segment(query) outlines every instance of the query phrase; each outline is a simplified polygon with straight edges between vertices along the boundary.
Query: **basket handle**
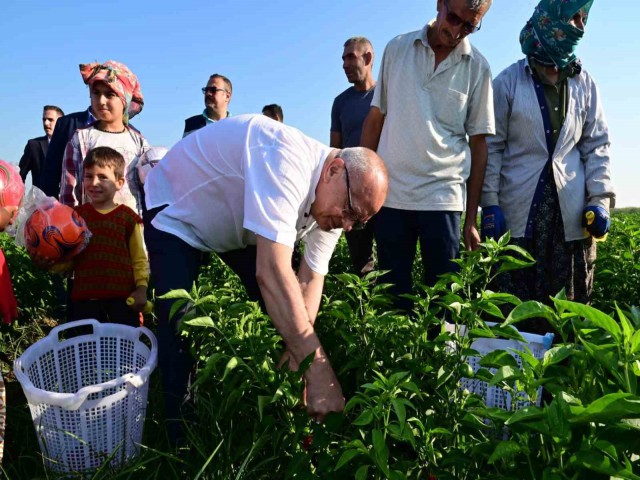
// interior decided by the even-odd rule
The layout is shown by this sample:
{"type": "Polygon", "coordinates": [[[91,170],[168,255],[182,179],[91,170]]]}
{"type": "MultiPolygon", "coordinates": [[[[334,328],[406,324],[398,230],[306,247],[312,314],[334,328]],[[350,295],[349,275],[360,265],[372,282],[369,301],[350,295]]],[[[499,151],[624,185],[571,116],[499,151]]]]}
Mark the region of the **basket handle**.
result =
{"type": "MultiPolygon", "coordinates": [[[[29,402],[52,404],[70,410],[76,410],[80,408],[90,394],[100,392],[106,389],[117,387],[126,383],[138,388],[143,385],[155,368],[157,364],[158,347],[156,338],[147,327],[138,327],[139,333],[139,339],[144,334],[151,344],[151,350],[149,358],[143,368],[135,374],[131,373],[109,381],[96,385],[87,386],[80,389],[74,394],[67,393],[47,392],[34,387],[27,375],[23,372],[21,356],[14,361],[14,373],[25,391],[29,390],[29,402]]],[[[53,329],[47,337],[53,337],[54,341],[59,341],[58,334],[62,331],[80,326],[90,325],[99,332],[102,326],[97,320],[87,319],[61,325],[53,329]]]]}
{"type": "MultiPolygon", "coordinates": [[[[126,383],[136,388],[140,388],[147,380],[156,367],[158,353],[157,340],[150,330],[145,327],[138,327],[139,333],[138,341],[143,335],[146,336],[151,344],[151,350],[149,358],[144,367],[135,374],[131,373],[105,383],[98,385],[87,386],[81,389],[75,394],[63,400],[63,407],[72,410],[77,410],[85,401],[90,394],[100,392],[107,388],[117,387],[124,383],[126,383]]],[[[85,322],[96,322],[93,320],[88,320],[85,322]]],[[[79,323],[86,321],[74,322],[79,323]]]]}
{"type": "Polygon", "coordinates": [[[80,408],[90,394],[103,391],[104,389],[117,387],[128,380],[128,377],[122,377],[100,384],[83,387],[74,394],[68,393],[47,392],[33,386],[27,375],[23,372],[20,357],[14,361],[14,374],[22,386],[28,399],[29,403],[41,403],[59,406],[68,410],[76,410],[80,408]]]}
{"type": "Polygon", "coordinates": [[[151,374],[155,369],[157,365],[158,355],[157,339],[147,327],[138,327],[139,333],[138,341],[143,335],[148,339],[151,345],[151,350],[150,355],[144,367],[134,374],[127,375],[125,379],[126,382],[134,387],[139,388],[146,382],[151,374]]]}
{"type": "Polygon", "coordinates": [[[53,337],[58,341],[60,341],[60,333],[67,330],[79,327],[86,326],[91,326],[93,330],[92,333],[95,333],[100,326],[100,322],[94,319],[83,319],[85,320],[80,320],[62,324],[57,326],[52,329],[48,336],[53,337]]]}

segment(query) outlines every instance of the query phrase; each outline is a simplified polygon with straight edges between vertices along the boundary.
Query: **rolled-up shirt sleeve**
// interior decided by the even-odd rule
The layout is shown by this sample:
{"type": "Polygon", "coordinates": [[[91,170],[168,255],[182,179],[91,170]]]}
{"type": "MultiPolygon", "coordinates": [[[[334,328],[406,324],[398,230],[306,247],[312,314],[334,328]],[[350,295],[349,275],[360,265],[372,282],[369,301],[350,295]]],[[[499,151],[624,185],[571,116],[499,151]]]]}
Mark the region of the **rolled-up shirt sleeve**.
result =
{"type": "Polygon", "coordinates": [[[324,231],[319,228],[314,228],[303,240],[305,245],[304,258],[307,264],[313,272],[324,276],[328,273],[329,263],[341,234],[343,229],[336,229],[328,231],[324,231]]]}
{"type": "Polygon", "coordinates": [[[384,116],[387,112],[387,97],[386,90],[388,82],[388,73],[389,68],[387,64],[392,53],[388,53],[391,47],[389,43],[385,48],[383,55],[376,85],[371,103],[372,107],[377,107],[384,116]]]}

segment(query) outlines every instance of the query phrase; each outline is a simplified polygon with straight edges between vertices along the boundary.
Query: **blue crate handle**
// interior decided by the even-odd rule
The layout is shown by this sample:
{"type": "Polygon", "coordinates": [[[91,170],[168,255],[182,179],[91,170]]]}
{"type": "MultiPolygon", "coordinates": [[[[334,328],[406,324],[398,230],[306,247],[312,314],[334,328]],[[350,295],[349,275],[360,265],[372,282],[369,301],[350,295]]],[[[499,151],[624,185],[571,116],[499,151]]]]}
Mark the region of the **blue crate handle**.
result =
{"type": "Polygon", "coordinates": [[[543,337],[542,343],[545,350],[549,350],[550,349],[555,335],[552,333],[546,333],[543,337]]]}

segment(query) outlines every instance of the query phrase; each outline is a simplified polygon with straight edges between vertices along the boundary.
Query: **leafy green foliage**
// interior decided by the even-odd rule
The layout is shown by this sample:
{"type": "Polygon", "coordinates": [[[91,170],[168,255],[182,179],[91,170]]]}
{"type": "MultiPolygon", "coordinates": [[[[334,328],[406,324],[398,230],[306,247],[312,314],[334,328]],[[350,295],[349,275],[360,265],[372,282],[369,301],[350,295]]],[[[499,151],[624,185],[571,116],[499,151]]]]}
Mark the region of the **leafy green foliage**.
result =
{"type": "Polygon", "coordinates": [[[190,439],[206,461],[206,452],[217,451],[218,460],[208,463],[203,474],[213,478],[427,478],[430,474],[440,479],[521,478],[597,478],[603,474],[635,479],[639,468],[632,454],[638,451],[636,420],[640,415],[636,378],[640,341],[636,317],[620,310],[614,318],[592,307],[571,303],[559,295],[551,307],[489,290],[490,283],[500,272],[532,263],[527,253],[508,244],[509,237],[486,243],[480,251],[464,253],[459,270],[432,287],[424,287],[414,299],[417,307],[412,317],[393,311],[387,294],[388,286],[377,282],[379,272],[362,278],[341,272],[330,279],[316,327],[340,379],[348,401],[344,413],[331,416],[323,426],[307,419],[301,400],[304,387],[299,373],[279,369],[276,363],[283,346],[272,325],[254,304],[240,303],[234,289],[215,287],[191,291],[188,301],[193,307],[185,324],[201,366],[195,388],[197,412],[190,439]],[[576,341],[555,346],[539,359],[523,351],[521,368],[510,352],[496,351],[486,356],[476,374],[468,367],[467,356],[475,354],[471,344],[475,338],[522,338],[511,326],[530,318],[545,318],[565,337],[576,341]],[[458,387],[461,377],[483,379],[519,397],[509,411],[486,406],[478,396],[458,387]],[[457,335],[442,328],[445,321],[463,326],[468,335],[457,335]],[[548,398],[537,406],[540,385],[545,387],[548,398]]]}
{"type": "Polygon", "coordinates": [[[4,252],[10,271],[16,297],[19,301],[19,308],[20,320],[24,321],[51,315],[56,300],[53,290],[53,276],[45,271],[36,269],[25,250],[16,246],[12,238],[0,232],[0,248],[4,252]]]}
{"type": "MultiPolygon", "coordinates": [[[[479,251],[462,253],[459,271],[417,292],[413,316],[395,312],[377,271],[362,278],[347,273],[349,260],[342,242],[332,264],[316,329],[340,380],[347,400],[345,412],[328,416],[324,424],[316,424],[307,417],[303,401],[304,384],[300,373],[277,365],[284,346],[268,317],[253,303],[248,302],[238,279],[214,257],[195,288],[169,294],[189,310],[183,322],[183,334],[188,338],[199,367],[192,390],[193,412],[184,419],[189,441],[186,449],[168,452],[162,436],[163,426],[157,381],[151,399],[142,456],[121,472],[100,473],[96,478],[148,478],[251,479],[400,479],[427,478],[452,479],[559,479],[640,478],[640,396],[637,389],[640,372],[640,314],[633,276],[624,273],[639,264],[636,247],[630,247],[631,258],[613,258],[623,252],[614,233],[626,229],[616,218],[608,242],[599,245],[597,308],[569,302],[561,291],[548,306],[491,290],[492,280],[506,270],[529,266],[533,260],[523,251],[510,245],[508,236],[485,243],[479,251]],[[470,367],[467,358],[477,355],[472,342],[479,338],[523,340],[515,328],[523,319],[545,319],[560,333],[560,340],[539,359],[529,352],[518,352],[522,365],[517,364],[511,351],[498,350],[484,356],[477,372],[470,367]],[[459,387],[462,378],[489,383],[518,398],[508,410],[487,406],[479,396],[459,387]],[[457,329],[447,329],[444,322],[456,324],[457,329]],[[619,290],[615,282],[627,281],[619,290]]],[[[640,224],[640,219],[623,218],[630,240],[640,224]]],[[[10,465],[10,473],[26,471],[10,465]]]]}
{"type": "Polygon", "coordinates": [[[0,370],[8,373],[12,361],[28,346],[44,336],[50,327],[56,324],[51,318],[56,304],[52,275],[44,271],[36,269],[25,250],[16,246],[12,238],[5,234],[0,232],[0,246],[5,256],[10,273],[15,294],[18,301],[18,308],[19,318],[11,325],[4,325],[0,320],[0,370]]]}
{"type": "Polygon", "coordinates": [[[627,306],[640,304],[640,211],[631,211],[626,213],[614,214],[611,220],[611,229],[606,241],[597,245],[596,276],[594,287],[593,304],[603,311],[611,312],[615,310],[615,303],[627,306]]]}

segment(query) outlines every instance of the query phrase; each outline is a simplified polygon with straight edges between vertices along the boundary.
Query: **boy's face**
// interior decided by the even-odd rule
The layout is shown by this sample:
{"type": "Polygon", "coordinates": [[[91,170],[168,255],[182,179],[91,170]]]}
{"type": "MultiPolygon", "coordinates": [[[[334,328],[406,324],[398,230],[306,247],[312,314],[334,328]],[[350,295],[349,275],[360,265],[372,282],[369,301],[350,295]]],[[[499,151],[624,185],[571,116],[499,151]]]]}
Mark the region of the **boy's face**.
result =
{"type": "Polygon", "coordinates": [[[91,91],[91,105],[93,113],[96,118],[107,125],[116,125],[118,129],[123,122],[124,104],[120,98],[105,82],[98,81],[93,84],[91,91]]]}
{"type": "Polygon", "coordinates": [[[94,206],[108,206],[112,202],[116,192],[122,189],[125,181],[125,178],[116,179],[113,167],[110,166],[102,167],[95,165],[84,170],[83,183],[84,189],[94,206]]]}
{"type": "Polygon", "coordinates": [[[0,231],[2,231],[9,225],[13,223],[15,216],[16,212],[18,208],[17,206],[5,207],[0,206],[0,231]]]}

